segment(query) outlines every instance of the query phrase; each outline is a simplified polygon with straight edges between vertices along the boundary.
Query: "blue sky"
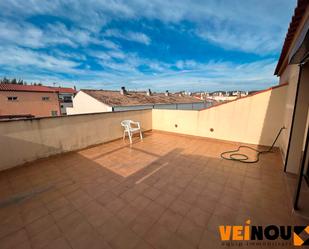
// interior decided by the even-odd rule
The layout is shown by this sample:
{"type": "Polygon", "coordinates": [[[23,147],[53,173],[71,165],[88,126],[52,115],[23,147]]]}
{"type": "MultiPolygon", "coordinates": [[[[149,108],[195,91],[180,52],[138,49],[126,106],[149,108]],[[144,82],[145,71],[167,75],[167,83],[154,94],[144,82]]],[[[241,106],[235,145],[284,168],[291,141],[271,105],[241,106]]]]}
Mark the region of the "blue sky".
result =
{"type": "Polygon", "coordinates": [[[150,1],[142,0],[123,1],[119,0],[64,0],[42,1],[10,0],[12,1],[0,1],[0,77],[14,77],[46,84],[56,83],[63,86],[71,86],[75,85],[79,88],[118,89],[122,86],[132,89],[141,90],[149,88],[155,91],[171,90],[206,91],[239,89],[243,90],[262,89],[278,83],[278,79],[273,74],[290,19],[297,0],[235,0],[231,1],[215,0],[154,0],[150,1]]]}

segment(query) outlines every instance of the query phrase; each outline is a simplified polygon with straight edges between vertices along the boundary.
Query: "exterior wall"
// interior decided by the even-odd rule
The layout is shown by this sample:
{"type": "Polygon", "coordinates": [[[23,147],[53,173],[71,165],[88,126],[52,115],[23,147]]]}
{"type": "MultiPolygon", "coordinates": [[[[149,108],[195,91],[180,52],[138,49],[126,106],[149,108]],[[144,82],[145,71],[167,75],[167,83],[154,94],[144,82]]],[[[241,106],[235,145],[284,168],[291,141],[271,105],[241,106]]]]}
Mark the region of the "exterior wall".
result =
{"type": "MultiPolygon", "coordinates": [[[[293,38],[288,50],[285,54],[285,57],[279,69],[278,74],[280,78],[280,83],[289,83],[284,110],[284,124],[287,129],[284,131],[283,135],[279,141],[284,160],[287,155],[287,149],[290,138],[291,128],[295,101],[296,95],[296,91],[298,82],[299,74],[299,66],[294,64],[295,65],[288,65],[288,61],[295,46],[297,41],[305,27],[306,23],[309,19],[309,6],[306,7],[305,13],[296,30],[293,38]]],[[[300,163],[302,142],[304,134],[302,129],[307,121],[303,120],[301,123],[298,119],[297,121],[298,125],[294,126],[292,133],[296,136],[298,141],[291,141],[292,154],[290,153],[286,168],[287,172],[298,173],[300,163]]],[[[301,119],[305,119],[305,117],[308,112],[308,105],[306,106],[306,102],[307,96],[301,100],[303,103],[299,102],[299,106],[303,115],[301,119]]],[[[304,91],[308,93],[308,88],[303,87],[304,91]]],[[[308,74],[306,74],[307,79],[306,83],[308,83],[308,74]]],[[[303,96],[302,93],[299,95],[303,96]]]]}
{"type": "Polygon", "coordinates": [[[32,92],[10,91],[0,91],[0,115],[14,115],[31,114],[37,117],[50,116],[52,111],[57,111],[57,114],[60,115],[60,110],[57,93],[47,92],[32,92]],[[7,96],[15,96],[19,97],[17,101],[8,101],[7,96]],[[42,97],[49,97],[49,100],[45,101],[42,100],[42,97]]]}
{"type": "Polygon", "coordinates": [[[62,115],[66,115],[67,113],[66,108],[71,107],[73,107],[73,102],[72,102],[74,95],[75,94],[67,93],[59,93],[58,97],[59,97],[60,106],[61,112],[62,115]],[[64,98],[68,98],[72,100],[70,101],[68,101],[64,98]]]}
{"type": "Polygon", "coordinates": [[[153,129],[198,136],[246,143],[266,145],[271,145],[277,133],[282,126],[285,97],[287,87],[286,85],[251,96],[247,97],[199,111],[163,110],[154,109],[152,113],[153,129]],[[209,130],[213,128],[213,133],[209,130]]]}
{"type": "Polygon", "coordinates": [[[283,155],[284,160],[285,159],[288,145],[291,128],[292,119],[295,101],[297,85],[299,72],[299,66],[297,65],[288,65],[280,77],[280,82],[279,80],[279,84],[288,83],[286,96],[286,100],[284,104],[283,117],[284,115],[283,124],[287,129],[284,130],[281,137],[279,139],[279,143],[281,151],[283,155]]]}
{"type": "Polygon", "coordinates": [[[82,91],[79,91],[73,99],[73,108],[68,107],[66,110],[67,111],[67,115],[82,114],[91,113],[110,112],[112,111],[112,107],[106,105],[92,97],[82,91]]]}
{"type": "Polygon", "coordinates": [[[63,102],[60,101],[61,113],[61,115],[67,115],[67,108],[71,108],[73,107],[73,103],[63,102]]]}
{"type": "Polygon", "coordinates": [[[290,146],[289,154],[287,158],[286,167],[287,172],[294,173],[299,173],[300,165],[304,150],[306,139],[306,130],[308,123],[308,114],[309,100],[308,96],[309,90],[309,63],[303,65],[302,70],[301,77],[299,81],[299,87],[297,99],[297,104],[295,107],[295,112],[293,129],[291,133],[290,146]]]}
{"type": "Polygon", "coordinates": [[[10,168],[34,160],[52,155],[84,148],[93,145],[113,140],[122,137],[123,131],[120,122],[125,119],[130,119],[141,122],[141,126],[143,130],[148,130],[152,129],[152,117],[151,110],[119,112],[82,115],[55,117],[53,118],[48,118],[13,121],[4,121],[0,122],[0,157],[1,159],[0,170],[10,168]]]}

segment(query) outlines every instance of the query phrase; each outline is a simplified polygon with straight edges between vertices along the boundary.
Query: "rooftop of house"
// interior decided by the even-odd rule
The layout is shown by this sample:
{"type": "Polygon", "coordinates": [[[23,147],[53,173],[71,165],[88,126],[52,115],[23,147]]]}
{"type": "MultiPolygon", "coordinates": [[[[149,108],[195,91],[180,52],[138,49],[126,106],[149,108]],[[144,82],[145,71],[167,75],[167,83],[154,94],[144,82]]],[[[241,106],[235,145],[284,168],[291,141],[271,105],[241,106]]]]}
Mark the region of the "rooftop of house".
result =
{"type": "Polygon", "coordinates": [[[152,93],[148,95],[146,91],[125,91],[124,95],[120,91],[104,90],[98,90],[80,89],[82,91],[103,103],[112,106],[126,106],[145,105],[158,104],[191,103],[198,103],[202,102],[202,101],[194,97],[186,95],[175,94],[171,93],[166,94],[164,93],[152,93]]]}
{"type": "Polygon", "coordinates": [[[56,91],[56,92],[63,93],[67,93],[76,94],[77,92],[74,88],[64,87],[48,87],[50,88],[56,91]]]}
{"type": "Polygon", "coordinates": [[[223,150],[231,150],[236,145],[219,141],[154,132],[148,132],[142,142],[136,140],[131,148],[126,141],[118,140],[79,151],[42,159],[23,166],[0,172],[1,193],[0,206],[0,248],[108,248],[113,249],[136,248],[222,248],[222,243],[218,231],[218,225],[243,225],[247,219],[260,226],[270,224],[287,225],[307,225],[308,221],[292,212],[289,198],[288,177],[282,170],[282,163],[279,152],[264,155],[258,165],[249,165],[231,161],[224,161],[219,156],[223,150]]]}
{"type": "Polygon", "coordinates": [[[70,93],[76,93],[76,90],[72,88],[62,87],[54,87],[39,85],[31,85],[13,84],[6,84],[2,83],[1,85],[0,83],[0,91],[14,91],[33,92],[51,92],[70,93]]]}
{"type": "Polygon", "coordinates": [[[12,84],[0,84],[0,91],[15,91],[32,92],[56,92],[55,90],[49,87],[40,85],[30,85],[12,84]]]}

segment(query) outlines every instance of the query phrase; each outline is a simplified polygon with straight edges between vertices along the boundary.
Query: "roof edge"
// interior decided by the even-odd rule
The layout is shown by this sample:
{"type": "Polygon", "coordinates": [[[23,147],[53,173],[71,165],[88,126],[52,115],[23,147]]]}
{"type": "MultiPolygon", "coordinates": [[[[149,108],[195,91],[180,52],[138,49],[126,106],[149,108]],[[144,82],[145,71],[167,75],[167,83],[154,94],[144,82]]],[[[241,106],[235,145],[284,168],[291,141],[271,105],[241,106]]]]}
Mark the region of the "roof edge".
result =
{"type": "Polygon", "coordinates": [[[299,29],[299,27],[309,7],[309,2],[306,0],[298,0],[296,8],[294,9],[294,13],[291,20],[289,24],[288,30],[284,41],[278,61],[278,62],[275,69],[274,74],[275,75],[279,76],[280,74],[281,69],[286,63],[286,58],[293,42],[296,34],[299,29]]]}

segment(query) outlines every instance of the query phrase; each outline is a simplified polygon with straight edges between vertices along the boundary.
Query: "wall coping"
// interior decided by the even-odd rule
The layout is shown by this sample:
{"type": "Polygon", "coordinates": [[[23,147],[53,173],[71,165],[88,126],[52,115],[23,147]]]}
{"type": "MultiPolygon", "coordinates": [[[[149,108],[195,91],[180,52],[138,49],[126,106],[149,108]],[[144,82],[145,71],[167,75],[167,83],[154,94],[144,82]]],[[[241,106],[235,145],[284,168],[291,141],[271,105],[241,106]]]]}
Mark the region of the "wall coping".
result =
{"type": "Polygon", "coordinates": [[[55,116],[51,116],[37,117],[24,119],[12,120],[0,120],[0,124],[2,123],[9,122],[26,121],[32,121],[44,119],[54,119],[75,117],[79,116],[96,115],[101,115],[106,114],[104,115],[111,114],[121,113],[130,112],[135,112],[148,111],[151,109],[142,109],[138,110],[122,110],[110,112],[99,112],[91,113],[75,114],[69,115],[55,116]]]}
{"type": "Polygon", "coordinates": [[[233,100],[224,102],[207,107],[196,111],[201,111],[209,109],[216,107],[233,102],[241,100],[247,98],[252,97],[259,94],[273,90],[281,87],[286,86],[289,84],[287,83],[282,83],[284,84],[276,85],[271,87],[254,93],[246,96],[237,98],[233,100]]]}

